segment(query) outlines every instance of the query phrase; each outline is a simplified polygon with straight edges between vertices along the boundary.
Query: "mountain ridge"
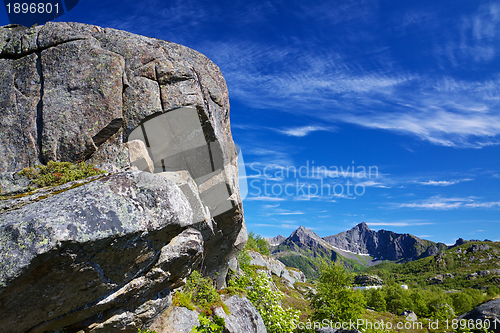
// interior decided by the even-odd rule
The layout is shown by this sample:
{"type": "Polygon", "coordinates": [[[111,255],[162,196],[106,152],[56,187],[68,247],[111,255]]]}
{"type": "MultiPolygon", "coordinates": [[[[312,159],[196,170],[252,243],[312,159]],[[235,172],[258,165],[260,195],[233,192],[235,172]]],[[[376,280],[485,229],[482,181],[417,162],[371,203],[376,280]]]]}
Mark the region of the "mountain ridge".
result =
{"type": "Polygon", "coordinates": [[[322,238],[331,245],[339,249],[361,254],[368,254],[377,258],[394,261],[401,260],[412,260],[437,254],[437,253],[448,248],[447,244],[441,243],[437,243],[414,236],[406,233],[402,234],[389,231],[383,229],[378,231],[371,230],[365,222],[363,222],[348,230],[331,236],[322,238]]]}
{"type": "Polygon", "coordinates": [[[286,238],[280,235],[270,239],[273,243],[269,242],[272,256],[278,259],[288,266],[297,268],[304,272],[308,278],[317,276],[318,268],[322,261],[331,262],[341,261],[347,266],[354,270],[361,270],[366,267],[375,265],[386,260],[397,262],[411,261],[440,253],[449,247],[442,243],[435,243],[431,241],[419,238],[410,234],[401,234],[384,230],[375,231],[370,229],[366,223],[363,222],[348,230],[331,236],[321,237],[311,230],[301,226],[292,232],[290,236],[286,238]]]}

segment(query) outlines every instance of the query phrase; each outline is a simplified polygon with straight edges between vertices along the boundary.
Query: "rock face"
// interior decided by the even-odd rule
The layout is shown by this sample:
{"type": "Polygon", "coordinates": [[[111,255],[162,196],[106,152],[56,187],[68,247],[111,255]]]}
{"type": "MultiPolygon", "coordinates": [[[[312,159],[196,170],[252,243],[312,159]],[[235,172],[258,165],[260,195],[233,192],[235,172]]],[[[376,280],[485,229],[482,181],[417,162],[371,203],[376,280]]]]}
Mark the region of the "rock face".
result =
{"type": "Polygon", "coordinates": [[[242,332],[255,333],[267,333],[267,331],[262,318],[256,309],[248,299],[235,296],[233,296],[223,301],[229,309],[229,314],[225,313],[222,308],[218,308],[215,310],[215,314],[225,319],[225,321],[227,333],[238,333],[242,332]]]}
{"type": "Polygon", "coordinates": [[[417,321],[418,319],[417,315],[412,311],[410,310],[405,310],[399,315],[405,317],[405,320],[410,321],[417,321]]]}
{"type": "Polygon", "coordinates": [[[271,238],[265,238],[265,239],[271,247],[272,246],[277,246],[281,244],[281,243],[287,238],[281,235],[278,235],[278,236],[271,238]]]}
{"type": "Polygon", "coordinates": [[[370,230],[366,223],[362,222],[350,230],[331,236],[326,237],[323,239],[333,246],[342,250],[363,254],[369,254],[381,259],[392,260],[398,260],[402,259],[409,260],[414,260],[423,257],[434,255],[448,248],[444,243],[436,243],[407,234],[400,234],[390,231],[382,230],[376,231],[370,230]]]}
{"type": "MultiPolygon", "coordinates": [[[[223,299],[229,311],[227,315],[221,307],[214,309],[214,314],[224,318],[225,322],[225,333],[267,333],[262,317],[257,310],[248,299],[235,296],[223,299]]],[[[197,311],[192,311],[182,307],[174,307],[163,314],[150,328],[160,333],[187,333],[191,332],[193,327],[199,324],[197,311]]]]}
{"type": "Polygon", "coordinates": [[[382,285],[384,284],[383,280],[378,276],[377,275],[359,274],[361,275],[356,275],[354,279],[354,283],[363,286],[382,285]]]}
{"type": "Polygon", "coordinates": [[[158,175],[136,171],[129,171],[101,178],[42,200],[3,213],[0,217],[0,263],[0,304],[6,305],[0,314],[0,326],[10,332],[43,332],[66,327],[89,327],[91,332],[108,332],[110,326],[132,332],[153,320],[170,304],[170,289],[179,285],[182,281],[201,260],[203,252],[203,238],[198,230],[187,228],[192,225],[192,210],[185,196],[175,184],[158,175]]]}
{"type": "Polygon", "coordinates": [[[171,307],[156,320],[150,328],[158,333],[191,333],[193,327],[199,325],[198,315],[200,314],[196,311],[192,311],[184,307],[171,307]]]}
{"type": "Polygon", "coordinates": [[[169,305],[170,290],[181,285],[185,276],[202,261],[202,268],[220,287],[224,286],[228,268],[244,245],[247,237],[238,185],[237,156],[230,129],[228,92],[224,79],[216,65],[199,53],[183,46],[118,30],[76,23],[50,23],[29,28],[18,26],[0,27],[0,187],[7,186],[11,194],[20,193],[22,198],[0,202],[0,308],[9,308],[0,314],[0,327],[10,332],[35,332],[54,331],[66,327],[93,332],[136,331],[149,323],[169,305]],[[35,194],[27,193],[29,184],[15,175],[23,168],[46,163],[51,160],[75,162],[88,161],[117,174],[35,194]]]}
{"type": "Polygon", "coordinates": [[[282,278],[287,285],[292,288],[295,282],[306,282],[306,276],[301,271],[287,268],[283,263],[278,260],[271,258],[262,256],[261,254],[254,251],[248,251],[248,253],[252,259],[249,265],[254,265],[263,266],[267,267],[270,272],[275,275],[282,278]]]}
{"type": "Polygon", "coordinates": [[[500,299],[496,299],[485,303],[458,317],[459,321],[461,319],[469,320],[471,319],[475,321],[480,320],[483,324],[487,321],[489,321],[490,327],[488,328],[496,333],[500,333],[500,299]]]}

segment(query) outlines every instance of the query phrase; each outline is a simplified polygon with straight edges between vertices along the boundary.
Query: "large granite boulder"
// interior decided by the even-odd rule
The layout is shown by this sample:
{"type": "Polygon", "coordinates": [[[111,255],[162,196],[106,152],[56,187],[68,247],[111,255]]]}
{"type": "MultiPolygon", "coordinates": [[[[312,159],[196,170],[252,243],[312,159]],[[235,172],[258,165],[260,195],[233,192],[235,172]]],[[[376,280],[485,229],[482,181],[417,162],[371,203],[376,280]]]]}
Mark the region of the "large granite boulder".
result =
{"type": "Polygon", "coordinates": [[[199,321],[198,319],[199,313],[196,311],[190,310],[184,307],[176,307],[171,307],[159,317],[157,319],[150,328],[158,333],[191,333],[193,328],[194,327],[199,325],[199,321]]]}
{"type": "Polygon", "coordinates": [[[480,322],[484,325],[489,325],[488,330],[496,333],[500,333],[500,299],[496,299],[485,303],[458,317],[459,320],[463,319],[466,320],[473,320],[475,324],[476,322],[480,322]]]}
{"type": "Polygon", "coordinates": [[[224,300],[224,302],[227,306],[230,314],[226,314],[222,308],[216,308],[214,312],[217,315],[225,319],[225,333],[238,333],[242,332],[255,333],[268,333],[261,315],[249,300],[236,295],[224,300]]]}
{"type": "Polygon", "coordinates": [[[29,28],[13,25],[0,27],[0,173],[10,173],[51,160],[73,162],[87,160],[97,165],[111,164],[122,169],[133,166],[141,170],[155,173],[188,171],[190,179],[184,182],[193,186],[183,186],[192,205],[199,206],[194,218],[205,242],[204,271],[214,279],[219,287],[224,286],[229,263],[236,263],[235,257],[246,241],[246,231],[238,185],[237,154],[230,130],[228,93],[225,81],[217,66],[200,53],[183,46],[118,30],[77,23],[50,22],[44,25],[29,28]],[[206,220],[213,221],[207,227],[206,220]]]}
{"type": "Polygon", "coordinates": [[[182,285],[185,277],[198,266],[221,287],[225,286],[227,271],[245,244],[247,236],[238,184],[237,151],[231,136],[227,87],[218,67],[200,53],[176,44],[112,29],[76,23],[50,22],[43,26],[25,27],[13,25],[0,27],[0,192],[11,196],[0,202],[0,309],[0,327],[7,332],[54,332],[64,328],[70,332],[134,332],[149,325],[170,303],[170,291],[182,285]],[[22,169],[52,161],[89,161],[110,172],[104,176],[32,192],[29,183],[17,174],[22,169]]]}
{"type": "Polygon", "coordinates": [[[136,332],[138,328],[150,323],[170,305],[170,290],[181,285],[184,278],[201,262],[203,253],[203,239],[200,232],[189,227],[193,224],[191,206],[181,190],[172,182],[158,175],[137,171],[130,171],[102,177],[85,184],[11,210],[6,210],[0,216],[0,303],[3,309],[0,314],[0,327],[9,332],[47,332],[65,327],[74,329],[88,327],[90,332],[112,332],[112,328],[126,332],[136,332]]]}

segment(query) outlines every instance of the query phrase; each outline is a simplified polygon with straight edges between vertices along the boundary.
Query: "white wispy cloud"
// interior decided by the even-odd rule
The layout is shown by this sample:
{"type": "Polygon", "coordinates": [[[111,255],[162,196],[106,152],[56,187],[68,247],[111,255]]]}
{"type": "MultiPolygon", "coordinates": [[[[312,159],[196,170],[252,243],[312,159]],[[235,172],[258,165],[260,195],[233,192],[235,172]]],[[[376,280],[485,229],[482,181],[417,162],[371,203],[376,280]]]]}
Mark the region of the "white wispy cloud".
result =
{"type": "Polygon", "coordinates": [[[439,196],[434,196],[430,198],[409,203],[396,204],[395,206],[401,208],[414,208],[418,209],[441,210],[446,210],[464,208],[491,208],[500,207],[500,201],[494,202],[482,202],[473,197],[465,198],[455,197],[451,198],[447,198],[439,196]]]}
{"type": "Polygon", "coordinates": [[[430,180],[428,181],[417,181],[416,183],[421,185],[440,186],[448,186],[460,183],[461,182],[467,181],[471,181],[474,179],[470,179],[469,178],[465,179],[457,180],[445,181],[447,180],[439,181],[430,180]]]}
{"type": "Polygon", "coordinates": [[[290,211],[288,212],[277,212],[272,214],[281,215],[304,215],[304,212],[296,211],[297,212],[290,211]]]}
{"type": "MultiPolygon", "coordinates": [[[[276,46],[248,40],[237,40],[209,46],[215,60],[221,67],[228,82],[232,96],[255,108],[274,109],[316,117],[328,124],[347,122],[370,128],[383,129],[414,136],[437,145],[461,148],[479,148],[500,143],[500,115],[496,111],[500,105],[500,76],[494,72],[482,79],[466,79],[430,72],[416,72],[408,69],[395,60],[389,48],[378,45],[363,51],[373,53],[368,64],[365,58],[355,59],[347,56],[343,48],[332,50],[308,46],[306,42],[299,46],[293,43],[276,46]]],[[[480,7],[477,13],[472,13],[461,22],[449,22],[458,36],[462,30],[466,31],[467,40],[455,42],[453,58],[464,57],[457,52],[465,52],[488,60],[500,51],[498,42],[500,5],[492,3],[480,7]]],[[[428,23],[439,24],[439,15],[424,12],[406,14],[400,25],[403,29],[428,23]]],[[[312,125],[300,128],[280,130],[284,135],[303,136],[319,129],[312,125]]],[[[463,58],[459,63],[466,68],[467,62],[463,58]]],[[[444,45],[445,50],[451,47],[444,45]]]]}
{"type": "Polygon", "coordinates": [[[301,137],[307,136],[308,134],[319,131],[331,131],[335,129],[333,127],[315,126],[302,126],[304,127],[299,127],[286,129],[282,130],[275,130],[277,131],[288,136],[301,137]]]}

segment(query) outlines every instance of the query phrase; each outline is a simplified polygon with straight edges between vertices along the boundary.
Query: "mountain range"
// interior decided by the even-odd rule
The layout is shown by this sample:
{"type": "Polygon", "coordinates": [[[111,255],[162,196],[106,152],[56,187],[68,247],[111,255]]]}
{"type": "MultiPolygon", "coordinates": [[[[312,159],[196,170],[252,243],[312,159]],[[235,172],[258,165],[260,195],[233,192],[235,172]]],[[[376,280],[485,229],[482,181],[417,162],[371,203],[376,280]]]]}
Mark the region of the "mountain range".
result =
{"type": "Polygon", "coordinates": [[[449,248],[443,243],[437,243],[408,234],[401,234],[384,230],[375,231],[370,229],[366,223],[362,222],[351,229],[338,234],[322,238],[311,230],[302,226],[297,229],[287,238],[281,235],[266,239],[271,248],[271,255],[289,266],[300,269],[309,277],[317,276],[318,266],[322,260],[328,262],[335,261],[341,261],[355,270],[360,270],[365,267],[374,265],[383,261],[405,262],[437,254],[449,248]]]}

